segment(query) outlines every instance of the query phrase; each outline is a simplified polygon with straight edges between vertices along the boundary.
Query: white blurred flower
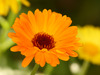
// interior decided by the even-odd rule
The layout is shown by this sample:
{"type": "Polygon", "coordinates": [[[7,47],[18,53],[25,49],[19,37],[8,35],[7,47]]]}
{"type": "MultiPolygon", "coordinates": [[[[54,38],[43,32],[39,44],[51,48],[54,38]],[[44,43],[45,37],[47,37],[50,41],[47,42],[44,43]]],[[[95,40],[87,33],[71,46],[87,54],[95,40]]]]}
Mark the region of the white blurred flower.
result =
{"type": "Polygon", "coordinates": [[[21,70],[14,70],[10,68],[0,68],[0,75],[29,75],[29,73],[21,70]]]}
{"type": "Polygon", "coordinates": [[[72,63],[70,66],[70,71],[74,74],[79,73],[80,69],[80,68],[79,64],[75,63],[72,63]]]}
{"type": "Polygon", "coordinates": [[[42,73],[37,73],[34,75],[45,75],[42,73]]]}

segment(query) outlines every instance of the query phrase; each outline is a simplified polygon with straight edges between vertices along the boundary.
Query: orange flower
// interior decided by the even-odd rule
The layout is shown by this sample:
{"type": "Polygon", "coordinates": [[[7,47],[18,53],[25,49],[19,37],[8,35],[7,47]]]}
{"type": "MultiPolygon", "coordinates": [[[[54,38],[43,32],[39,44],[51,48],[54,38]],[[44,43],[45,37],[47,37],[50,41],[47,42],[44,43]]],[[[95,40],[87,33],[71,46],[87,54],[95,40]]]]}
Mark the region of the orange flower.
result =
{"type": "Polygon", "coordinates": [[[44,66],[46,62],[52,66],[54,67],[58,64],[60,63],[59,60],[60,59],[66,61],[70,60],[69,59],[69,56],[76,57],[77,57],[77,53],[72,50],[77,50],[80,45],[81,44],[77,41],[80,40],[76,37],[77,33],[77,28],[78,27],[74,26],[69,27],[72,22],[72,21],[69,16],[68,18],[66,15],[62,16],[61,14],[54,12],[53,12],[50,10],[47,11],[46,9],[42,10],[44,11],[42,12],[37,9],[36,11],[35,9],[35,14],[34,14],[30,11],[29,10],[28,14],[22,13],[20,16],[20,18],[16,18],[14,25],[12,27],[16,33],[11,32],[7,35],[16,43],[17,43],[17,46],[12,47],[11,50],[11,51],[15,52],[20,51],[23,56],[24,54],[25,58],[22,63],[22,66],[25,67],[33,60],[33,58],[35,59],[35,63],[40,64],[41,68],[42,67],[44,66]]]}

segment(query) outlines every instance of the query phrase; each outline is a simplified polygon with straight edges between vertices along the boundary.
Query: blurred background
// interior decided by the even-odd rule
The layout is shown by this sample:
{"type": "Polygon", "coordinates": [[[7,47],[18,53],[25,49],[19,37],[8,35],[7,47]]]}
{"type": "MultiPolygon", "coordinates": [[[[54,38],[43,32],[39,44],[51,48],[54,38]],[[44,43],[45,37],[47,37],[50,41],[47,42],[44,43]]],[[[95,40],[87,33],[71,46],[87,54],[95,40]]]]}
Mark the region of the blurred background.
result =
{"type": "MultiPolygon", "coordinates": [[[[70,17],[71,17],[72,21],[72,25],[78,25],[83,26],[89,24],[89,25],[93,25],[97,27],[99,27],[100,25],[100,0],[28,0],[31,4],[31,6],[29,7],[22,6],[22,8],[19,12],[17,16],[19,16],[22,12],[26,13],[30,10],[34,12],[37,8],[41,10],[41,12],[44,8],[48,9],[52,9],[50,10],[55,11],[64,15],[66,15],[70,17]]],[[[0,51],[1,52],[0,55],[0,75],[29,75],[33,68],[35,63],[34,64],[34,59],[29,66],[25,68],[21,67],[21,63],[24,58],[24,56],[22,56],[19,52],[15,53],[11,52],[9,47],[8,49],[4,51],[0,51]]],[[[54,67],[52,73],[51,71],[51,75],[73,75],[74,72],[78,72],[83,62],[84,61],[77,58],[73,58],[71,57],[69,61],[65,62],[67,61],[59,61],[62,63],[56,67],[54,67]]],[[[87,75],[100,75],[100,67],[99,65],[95,65],[90,63],[88,70],[86,74],[87,75]]],[[[46,66],[42,68],[41,67],[39,68],[38,73],[43,73],[46,68],[46,66]]],[[[13,22],[12,23],[13,25],[13,22]]]]}

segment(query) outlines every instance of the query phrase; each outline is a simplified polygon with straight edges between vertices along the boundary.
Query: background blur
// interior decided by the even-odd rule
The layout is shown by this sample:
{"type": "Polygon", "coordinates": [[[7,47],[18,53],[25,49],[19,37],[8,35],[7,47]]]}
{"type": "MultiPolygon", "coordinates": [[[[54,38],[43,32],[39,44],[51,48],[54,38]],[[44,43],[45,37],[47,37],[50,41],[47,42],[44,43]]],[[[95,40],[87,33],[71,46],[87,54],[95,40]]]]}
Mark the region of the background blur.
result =
{"type": "MultiPolygon", "coordinates": [[[[29,1],[31,4],[31,6],[29,7],[22,6],[22,7],[21,11],[17,14],[23,13],[22,12],[26,13],[30,10],[34,12],[34,10],[38,8],[39,9],[42,11],[44,8],[48,9],[52,9],[50,10],[55,11],[67,16],[71,17],[72,21],[72,25],[78,25],[83,26],[89,24],[91,24],[95,26],[100,26],[100,0],[29,0],[29,1]]],[[[21,63],[24,57],[25,56],[23,56],[18,52],[19,53],[15,53],[11,52],[9,49],[7,50],[6,51],[1,53],[0,56],[0,75],[28,75],[31,71],[34,66],[34,59],[28,67],[24,68],[21,67],[21,63]],[[8,72],[10,72],[9,74],[5,74],[8,72]]],[[[52,75],[72,75],[71,70],[69,69],[72,63],[78,63],[79,66],[82,65],[83,60],[79,60],[78,58],[71,58],[70,60],[66,62],[65,61],[61,61],[60,60],[61,64],[54,68],[51,74],[52,75]]],[[[95,65],[91,64],[90,65],[90,66],[88,70],[86,75],[100,75],[100,66],[95,65]]],[[[42,73],[44,70],[46,66],[43,68],[39,67],[39,73],[42,73]]]]}

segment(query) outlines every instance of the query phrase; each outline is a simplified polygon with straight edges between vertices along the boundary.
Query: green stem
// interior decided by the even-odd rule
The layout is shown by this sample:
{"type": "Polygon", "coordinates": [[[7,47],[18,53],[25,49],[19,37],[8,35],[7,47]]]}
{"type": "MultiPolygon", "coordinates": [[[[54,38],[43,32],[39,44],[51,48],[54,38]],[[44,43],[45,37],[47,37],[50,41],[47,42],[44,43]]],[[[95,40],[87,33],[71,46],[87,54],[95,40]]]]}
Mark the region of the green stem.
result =
{"type": "MultiPolygon", "coordinates": [[[[17,14],[16,14],[11,11],[10,12],[7,19],[9,23],[10,26],[12,26],[16,17],[17,17],[17,14]]],[[[19,7],[18,11],[20,11],[22,6],[20,0],[17,0],[18,4],[18,9],[19,7]]]]}
{"type": "Polygon", "coordinates": [[[6,40],[8,32],[8,30],[6,30],[2,29],[1,32],[0,42],[2,43],[6,40]]]}
{"type": "Polygon", "coordinates": [[[39,67],[38,63],[37,65],[36,63],[31,73],[31,75],[35,75],[35,74],[37,71],[39,67]]]}
{"type": "Polygon", "coordinates": [[[78,75],[85,75],[89,66],[89,62],[88,61],[84,61],[82,66],[81,69],[81,70],[78,75]]]}
{"type": "Polygon", "coordinates": [[[14,21],[17,16],[17,14],[16,14],[11,11],[10,12],[7,19],[9,23],[10,27],[11,27],[14,22],[14,21]]]}
{"type": "Polygon", "coordinates": [[[48,64],[47,65],[44,71],[44,73],[47,75],[51,75],[52,70],[53,72],[53,67],[48,64]]]}
{"type": "Polygon", "coordinates": [[[1,16],[0,17],[0,25],[1,25],[3,29],[8,30],[10,28],[9,25],[8,21],[4,18],[1,16]]]}
{"type": "Polygon", "coordinates": [[[0,42],[3,42],[7,37],[7,36],[8,31],[10,28],[9,24],[7,20],[1,16],[0,17],[0,22],[1,28],[2,26],[0,37],[1,35],[0,40],[0,42]]]}

